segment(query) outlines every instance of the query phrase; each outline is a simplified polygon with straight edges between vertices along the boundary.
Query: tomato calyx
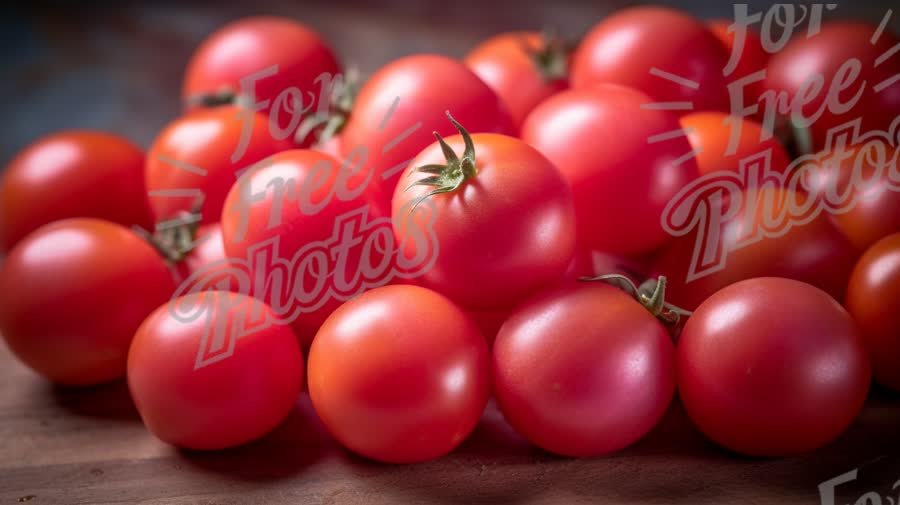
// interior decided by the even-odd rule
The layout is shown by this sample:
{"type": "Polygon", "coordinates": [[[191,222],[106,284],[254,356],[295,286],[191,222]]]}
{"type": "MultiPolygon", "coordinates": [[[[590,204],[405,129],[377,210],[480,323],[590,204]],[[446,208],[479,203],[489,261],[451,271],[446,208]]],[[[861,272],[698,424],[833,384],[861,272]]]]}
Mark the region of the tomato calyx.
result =
{"type": "Polygon", "coordinates": [[[186,97],[185,104],[188,108],[192,108],[196,107],[205,108],[236,104],[240,101],[237,93],[231,87],[222,87],[218,92],[203,93],[186,97]]]}
{"type": "Polygon", "coordinates": [[[141,237],[155,249],[165,261],[171,264],[179,264],[198,246],[197,235],[200,223],[200,209],[203,203],[197,203],[190,212],[185,212],[177,218],[166,222],[166,227],[158,227],[154,234],[141,227],[135,225],[132,230],[141,237]]]}
{"type": "Polygon", "coordinates": [[[637,287],[629,277],[619,274],[609,274],[591,278],[585,277],[578,280],[584,282],[593,282],[598,281],[607,283],[624,291],[630,295],[655,317],[668,327],[677,329],[684,318],[688,317],[693,313],[680,308],[665,301],[665,294],[667,281],[665,276],[661,276],[656,279],[649,279],[637,287]]]}
{"type": "Polygon", "coordinates": [[[780,116],[777,123],[775,137],[782,143],[789,155],[790,159],[794,160],[802,156],[813,154],[814,152],[812,136],[809,126],[804,126],[800,124],[801,120],[799,116],[795,115],[793,116],[780,116]]]}
{"type": "Polygon", "coordinates": [[[575,45],[550,31],[544,31],[540,37],[541,41],[539,47],[534,47],[523,38],[521,42],[524,51],[532,60],[545,82],[551,82],[567,78],[569,58],[574,49],[575,45]]]}
{"type": "Polygon", "coordinates": [[[417,173],[429,174],[429,176],[414,182],[405,189],[408,190],[416,186],[423,186],[435,188],[416,200],[411,210],[416,208],[419,203],[432,196],[437,194],[453,192],[462,186],[465,181],[477,175],[474,144],[470,134],[464,127],[453,118],[448,110],[446,115],[459,132],[463,139],[465,147],[462,157],[458,156],[437,131],[433,133],[440,145],[446,160],[446,164],[430,164],[417,167],[410,175],[417,173]]]}
{"type": "Polygon", "coordinates": [[[315,140],[314,145],[321,146],[340,132],[346,124],[352,111],[360,85],[359,71],[354,67],[350,67],[344,73],[337,76],[341,80],[336,80],[331,90],[328,110],[308,116],[301,121],[294,135],[294,142],[299,145],[311,134],[315,133],[315,140]]]}

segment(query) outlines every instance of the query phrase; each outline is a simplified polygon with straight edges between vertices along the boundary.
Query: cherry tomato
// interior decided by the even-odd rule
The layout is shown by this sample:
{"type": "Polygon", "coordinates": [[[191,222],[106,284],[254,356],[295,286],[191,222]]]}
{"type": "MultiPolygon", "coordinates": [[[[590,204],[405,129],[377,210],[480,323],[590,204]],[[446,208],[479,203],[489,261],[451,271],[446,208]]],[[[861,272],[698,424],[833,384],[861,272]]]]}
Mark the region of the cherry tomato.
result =
{"type": "Polygon", "coordinates": [[[870,356],[875,380],[885,386],[900,391],[900,320],[897,316],[900,311],[900,232],[881,239],[867,251],[858,262],[850,278],[845,305],[860,329],[870,356]]]}
{"type": "MultiPolygon", "coordinates": [[[[497,134],[470,134],[457,123],[460,134],[435,143],[425,149],[407,168],[393,198],[393,222],[400,239],[423,226],[414,220],[420,210],[433,218],[428,223],[439,248],[435,262],[422,275],[421,284],[444,294],[467,308],[484,310],[510,308],[547,284],[557,281],[566,270],[573,256],[575,244],[575,222],[571,191],[554,166],[541,154],[521,140],[497,134]]],[[[415,240],[403,240],[407,258],[417,256],[424,244],[415,240]]]]}
{"type": "Polygon", "coordinates": [[[285,127],[290,124],[296,108],[306,109],[310,112],[317,112],[321,102],[327,102],[330,97],[322,88],[326,80],[330,83],[333,77],[342,71],[332,50],[318,34],[307,26],[286,18],[270,16],[256,16],[238,20],[221,28],[209,36],[194,53],[187,67],[183,84],[182,95],[188,108],[208,103],[229,102],[238,94],[255,96],[255,102],[265,104],[260,110],[267,111],[277,106],[275,119],[280,126],[285,127]],[[252,88],[246,90],[241,82],[245,79],[252,88]]]}
{"type": "Polygon", "coordinates": [[[90,218],[73,218],[52,223],[38,229],[17,244],[8,255],[0,268],[0,331],[11,349],[26,365],[51,381],[67,385],[90,385],[114,380],[124,375],[128,348],[135,331],[146,316],[171,296],[175,287],[166,263],[153,247],[131,231],[115,223],[90,218]]]}
{"type": "Polygon", "coordinates": [[[809,195],[779,188],[744,192],[743,200],[758,202],[758,208],[744,206],[735,217],[725,220],[715,234],[703,226],[704,237],[718,236],[717,244],[702,245],[698,255],[711,253],[715,250],[725,251],[724,265],[720,270],[704,269],[704,273],[696,279],[688,280],[689,271],[697,243],[697,229],[675,240],[661,250],[655,262],[654,273],[667,276],[669,283],[669,297],[672,303],[687,310],[693,310],[716,291],[741,280],[766,276],[790,278],[809,283],[829,293],[837,300],[843,299],[847,281],[857,256],[851,245],[830,220],[828,214],[820,213],[809,222],[801,225],[795,224],[785,232],[783,221],[779,221],[778,212],[787,205],[805,206],[809,195]],[[763,230],[776,236],[763,236],[755,241],[750,241],[755,230],[763,230]]]}
{"type": "MultiPolygon", "coordinates": [[[[190,276],[214,265],[227,262],[221,225],[217,223],[199,227],[196,231],[193,240],[196,244],[181,260],[176,263],[176,282],[180,283],[187,280],[190,276]]],[[[240,288],[235,281],[229,284],[230,290],[236,291],[240,288]]]]}
{"type": "Polygon", "coordinates": [[[505,417],[516,430],[535,445],[558,454],[577,457],[591,457],[618,451],[640,439],[658,423],[671,401],[675,390],[675,348],[664,325],[631,296],[615,287],[599,283],[568,283],[536,296],[517,308],[502,327],[494,344],[494,394],[505,417]]]}
{"type": "Polygon", "coordinates": [[[351,113],[343,130],[341,143],[344,157],[349,158],[365,153],[366,166],[365,177],[371,178],[372,192],[378,190],[385,202],[389,202],[403,170],[417,154],[433,142],[435,131],[446,136],[456,133],[444,114],[448,110],[472,132],[515,133],[512,121],[501,100],[483,81],[461,62],[442,56],[424,54],[404,57],[389,64],[374,74],[359,91],[351,113]]]}
{"type": "Polygon", "coordinates": [[[888,31],[883,32],[874,45],[870,42],[877,29],[875,25],[859,22],[840,21],[824,24],[818,33],[808,38],[805,30],[798,32],[782,50],[772,55],[764,84],[769,93],[786,93],[784,102],[801,104],[802,116],[814,119],[809,129],[814,149],[828,148],[825,144],[829,129],[858,118],[864,131],[877,130],[886,132],[900,111],[900,80],[882,89],[878,85],[883,85],[900,72],[900,58],[891,57],[876,65],[876,60],[900,41],[888,31]],[[840,72],[841,66],[858,64],[858,77],[851,81],[848,76],[856,74],[840,72]],[[814,82],[820,79],[821,88],[817,94],[807,90],[814,82]],[[831,87],[841,90],[836,97],[828,98],[831,87]],[[810,101],[797,100],[798,95],[810,101]],[[820,110],[822,116],[814,117],[820,110]],[[848,111],[843,108],[852,104],[848,111]]]}
{"type": "Polygon", "coordinates": [[[330,433],[344,446],[366,457],[384,462],[405,463],[429,460],[450,452],[468,436],[478,422],[490,394],[490,358],[485,340],[471,319],[451,301],[435,292],[418,286],[398,285],[374,289],[344,304],[323,325],[313,342],[309,358],[309,392],[314,408],[330,433]]]}
{"type": "Polygon", "coordinates": [[[775,172],[784,172],[792,161],[786,150],[774,136],[761,141],[764,130],[763,126],[751,120],[738,118],[717,112],[699,112],[686,115],[681,118],[681,123],[693,148],[698,151],[696,161],[700,174],[704,175],[718,171],[738,171],[742,161],[769,150],[771,159],[771,170],[775,172]],[[732,154],[728,154],[732,138],[735,134],[737,139],[732,154]],[[732,127],[732,121],[738,122],[732,127]]]}
{"type": "Polygon", "coordinates": [[[737,283],[718,292],[702,304],[687,321],[677,346],[678,382],[680,397],[688,414],[701,430],[715,442],[733,451],[754,456],[781,457],[809,451],[825,445],[843,432],[860,412],[869,389],[870,365],[859,333],[847,312],[825,292],[802,282],[779,278],[758,278],[737,283]]]}
{"type": "Polygon", "coordinates": [[[257,439],[275,428],[291,411],[302,387],[304,366],[302,353],[295,337],[286,325],[273,324],[245,327],[252,313],[262,318],[274,317],[269,307],[257,300],[237,293],[207,291],[188,295],[157,308],[138,329],[128,355],[127,372],[129,389],[145,426],[162,441],[181,447],[204,450],[228,448],[257,439]],[[216,359],[200,362],[201,350],[212,350],[216,343],[208,333],[211,327],[222,327],[226,352],[219,352],[216,359]],[[173,305],[196,307],[196,317],[189,318],[173,315],[173,305]]]}
{"type": "Polygon", "coordinates": [[[202,198],[202,221],[205,225],[220,221],[224,199],[237,177],[237,172],[276,153],[290,148],[290,142],[276,140],[270,134],[268,121],[264,115],[248,111],[235,106],[224,106],[194,111],[172,122],[158,135],[148,153],[145,174],[147,190],[151,192],[164,192],[159,195],[151,195],[151,206],[158,222],[174,219],[180,212],[189,210],[196,205],[198,195],[183,196],[164,193],[176,190],[199,192],[202,198]],[[242,128],[249,128],[250,133],[245,148],[240,147],[242,128]]]}
{"type": "MultiPolygon", "coordinates": [[[[741,54],[736,56],[737,60],[734,69],[726,78],[729,83],[766,69],[770,55],[763,47],[760,34],[748,27],[743,44],[741,54]]],[[[731,59],[735,50],[735,33],[728,30],[735,21],[718,19],[707,22],[707,24],[712,33],[718,37],[725,47],[731,59]]],[[[757,103],[761,94],[765,89],[761,81],[749,83],[742,87],[745,104],[757,103]]],[[[758,119],[762,118],[761,111],[753,116],[758,119]]]]}
{"type": "Polygon", "coordinates": [[[729,97],[723,72],[728,60],[728,55],[723,45],[701,22],[680,11],[661,7],[642,6],[623,9],[605,18],[588,33],[572,57],[571,81],[573,88],[582,89],[598,83],[615,83],[635,88],[653,98],[644,102],[685,103],[690,104],[672,109],[702,111],[707,110],[728,111],[729,97]]]}
{"type": "Polygon", "coordinates": [[[661,224],[662,210],[683,186],[698,176],[696,163],[690,158],[677,165],[673,161],[692,152],[688,140],[682,136],[652,142],[656,136],[680,130],[678,118],[670,112],[642,108],[650,99],[636,90],[614,85],[598,85],[590,89],[566,91],[550,98],[541,104],[529,115],[522,129],[522,138],[549,158],[558,168],[573,190],[577,220],[579,242],[583,248],[617,254],[630,254],[646,252],[662,245],[670,239],[661,224]]]}
{"type": "Polygon", "coordinates": [[[142,179],[144,156],[141,150],[121,137],[101,132],[82,130],[71,130],[50,135],[28,146],[14,157],[0,177],[0,252],[9,250],[22,238],[41,226],[57,220],[75,217],[92,217],[108,220],[129,226],[134,225],[149,227],[152,222],[142,179]]]}
{"type": "Polygon", "coordinates": [[[507,309],[500,309],[498,310],[467,310],[468,315],[473,319],[480,331],[485,338],[489,348],[493,348],[493,344],[500,329],[503,324],[509,316],[511,310],[507,309]]]}
{"type": "Polygon", "coordinates": [[[550,96],[568,87],[567,72],[569,54],[561,41],[549,38],[537,32],[509,32],[492,37],[475,48],[465,58],[465,62],[503,101],[511,115],[516,127],[520,127],[528,113],[539,103],[550,96]]]}

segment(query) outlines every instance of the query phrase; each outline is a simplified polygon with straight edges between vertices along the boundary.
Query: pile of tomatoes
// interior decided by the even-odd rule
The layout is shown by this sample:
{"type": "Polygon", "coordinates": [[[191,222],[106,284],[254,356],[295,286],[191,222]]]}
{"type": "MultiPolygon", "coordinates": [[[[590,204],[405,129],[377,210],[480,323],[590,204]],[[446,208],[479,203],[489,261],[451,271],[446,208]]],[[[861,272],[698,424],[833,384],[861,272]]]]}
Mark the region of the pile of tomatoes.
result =
{"type": "MultiPolygon", "coordinates": [[[[305,387],[326,429],[346,448],[378,461],[417,462],[445,455],[468,437],[492,395],[509,423],[534,445],[557,454],[586,458],[620,451],[654,429],[677,393],[691,419],[714,441],[740,454],[787,456],[826,445],[854,422],[873,381],[900,391],[900,193],[880,171],[870,191],[853,194],[856,206],[840,214],[824,212],[776,237],[737,244],[742,226],[764,226],[776,211],[766,204],[747,206],[720,222],[724,267],[688,282],[697,234],[674,238],[661,224],[668,203],[699,177],[738,171],[741,160],[765,153],[773,172],[791,171],[798,151],[784,117],[823,109],[807,81],[849,80],[839,69],[846,58],[858,58],[863,89],[852,107],[824,109],[802,132],[807,149],[825,149],[828,128],[858,116],[865,131],[888,130],[900,112],[900,57],[886,58],[898,38],[871,23],[831,21],[813,35],[801,30],[780,51],[769,54],[759,33],[747,32],[733,72],[726,72],[737,33],[728,21],[702,22],[674,9],[638,6],[611,14],[576,44],[534,32],[505,33],[489,39],[460,60],[432,54],[405,56],[383,67],[361,84],[349,79],[331,48],[316,32],[292,19],[249,17],[220,28],[199,46],[185,70],[182,114],[162,130],[146,153],[114,133],[67,130],[36,141],[11,159],[0,182],[0,331],[14,354],[37,373],[60,385],[86,386],[125,378],[146,427],[163,441],[191,449],[221,449],[260,438],[284,419],[305,387]],[[768,129],[763,104],[799,94],[808,97],[802,110],[779,110],[775,127],[768,129]],[[740,103],[762,105],[746,118],[733,115],[736,88],[740,103]],[[737,89],[734,83],[762,71],[764,77],[737,89]]],[[[742,188],[747,202],[817,199],[815,183],[803,188],[742,188]]],[[[855,192],[850,166],[827,172],[832,186],[855,192]]]]}

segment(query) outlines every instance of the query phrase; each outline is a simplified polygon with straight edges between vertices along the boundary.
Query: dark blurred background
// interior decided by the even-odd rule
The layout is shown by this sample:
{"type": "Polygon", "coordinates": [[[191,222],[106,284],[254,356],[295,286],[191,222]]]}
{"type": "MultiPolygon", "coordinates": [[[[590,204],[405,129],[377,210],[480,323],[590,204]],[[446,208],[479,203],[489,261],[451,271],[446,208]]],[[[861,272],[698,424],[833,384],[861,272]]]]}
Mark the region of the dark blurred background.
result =
{"type": "MultiPolygon", "coordinates": [[[[57,130],[71,128],[95,128],[121,133],[146,148],[161,127],[178,114],[182,72],[192,51],[205,36],[228,21],[248,15],[269,14],[289,16],[312,26],[327,38],[346,64],[356,64],[364,77],[394,58],[418,52],[433,52],[460,57],[480,41],[502,30],[552,28],[569,35],[580,35],[613,10],[645,2],[618,0],[497,1],[479,0],[303,0],[256,0],[227,2],[166,1],[162,2],[113,1],[5,3],[1,8],[2,68],[0,95],[4,116],[0,124],[0,160],[4,165],[16,151],[38,137],[57,130]]],[[[879,22],[889,7],[896,9],[890,24],[895,33],[900,25],[900,11],[895,0],[844,1],[831,15],[879,22]]],[[[653,3],[681,8],[703,18],[733,18],[733,3],[711,0],[664,0],[653,3]]],[[[763,10],[776,2],[748,1],[752,12],[763,10]]]]}

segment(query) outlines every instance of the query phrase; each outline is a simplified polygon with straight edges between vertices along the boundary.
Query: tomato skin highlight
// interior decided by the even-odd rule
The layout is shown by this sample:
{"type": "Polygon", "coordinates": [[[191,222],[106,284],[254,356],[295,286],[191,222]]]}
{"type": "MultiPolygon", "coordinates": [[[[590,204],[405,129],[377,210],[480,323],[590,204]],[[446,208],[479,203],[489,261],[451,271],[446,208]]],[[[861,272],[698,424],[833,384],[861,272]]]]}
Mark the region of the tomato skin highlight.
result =
{"type": "MultiPolygon", "coordinates": [[[[191,322],[184,322],[172,316],[170,304],[165,304],[150,315],[137,331],[128,356],[128,385],[139,413],[148,430],[165,442],[181,447],[204,450],[232,447],[257,439],[270,431],[288,415],[300,393],[304,376],[303,356],[296,338],[287,326],[277,324],[254,330],[236,339],[232,355],[195,369],[207,319],[204,315],[191,322]]],[[[234,319],[254,310],[271,315],[271,309],[257,300],[235,293],[208,291],[180,298],[174,303],[188,303],[192,300],[210,304],[214,324],[226,319],[226,331],[232,331],[234,319]],[[242,303],[247,304],[239,309],[232,308],[242,303]]]]}
{"type": "Polygon", "coordinates": [[[0,252],[8,251],[21,239],[43,225],[63,219],[81,217],[109,220],[126,226],[137,225],[148,229],[152,222],[142,177],[145,154],[137,147],[122,137],[103,132],[87,130],[70,130],[56,133],[42,138],[17,153],[0,176],[0,252]]]}
{"type": "Polygon", "coordinates": [[[790,456],[819,448],[837,438],[854,420],[864,404],[871,378],[870,363],[857,328],[847,312],[825,292],[802,282],[779,278],[757,278],[738,283],[721,290],[702,304],[688,320],[681,334],[677,348],[679,394],[689,416],[706,435],[721,446],[746,455],[770,457],[790,456]]]}
{"type": "Polygon", "coordinates": [[[0,265],[0,332],[14,354],[37,373],[58,384],[78,386],[97,384],[114,380],[124,376],[128,348],[135,331],[146,316],[171,296],[175,288],[168,266],[152,246],[131,231],[115,223],[90,218],[75,218],[55,222],[40,228],[18,243],[0,265]]]}
{"type": "Polygon", "coordinates": [[[479,420],[490,394],[490,357],[485,339],[465,312],[442,295],[418,286],[398,285],[374,289],[344,304],[323,325],[313,342],[309,357],[309,391],[314,408],[331,434],[345,447],[366,457],[384,462],[407,463],[430,460],[450,452],[470,434],[479,420]]]}
{"type": "Polygon", "coordinates": [[[575,203],[578,240],[582,248],[614,254],[627,255],[651,251],[672,239],[661,226],[662,211],[679,190],[698,176],[696,163],[689,158],[678,166],[672,162],[691,151],[687,138],[679,137],[659,142],[647,142],[651,137],[681,129],[678,118],[671,112],[641,108],[651,100],[641,92],[617,85],[605,84],[586,89],[565,91],[552,97],[541,104],[529,115],[522,129],[522,139],[542,153],[557,167],[572,189],[575,203]]]}
{"type": "Polygon", "coordinates": [[[695,159],[701,176],[720,171],[738,172],[742,161],[769,151],[771,171],[783,173],[791,163],[790,157],[785,149],[774,136],[760,141],[764,131],[763,125],[748,119],[739,119],[739,132],[730,126],[728,114],[713,112],[698,112],[682,116],[680,122],[687,132],[688,139],[695,150],[700,150],[695,159]],[[735,133],[739,135],[734,154],[728,154],[730,139],[735,133]]]}
{"type": "Polygon", "coordinates": [[[581,43],[572,58],[571,83],[574,89],[584,89],[599,83],[612,83],[636,88],[651,97],[657,102],[689,102],[692,110],[729,111],[729,99],[723,70],[728,60],[728,55],[723,45],[701,22],[680,11],[663,7],[642,6],[623,9],[605,18],[591,30],[581,43]],[[650,73],[654,68],[697,84],[686,85],[650,73]]]}
{"type": "Polygon", "coordinates": [[[897,315],[900,310],[900,232],[882,239],[872,246],[859,260],[850,278],[845,305],[861,331],[872,362],[874,379],[879,383],[896,391],[900,391],[900,324],[897,315]]]}
{"type": "Polygon", "coordinates": [[[592,457],[616,452],[637,441],[653,428],[665,413],[675,391],[674,345],[664,326],[631,296],[615,287],[600,283],[576,283],[572,282],[539,294],[514,310],[501,329],[494,344],[494,393],[504,416],[519,433],[536,445],[553,453],[575,457],[592,457]]]}
{"type": "MultiPolygon", "coordinates": [[[[412,205],[434,188],[427,186],[407,186],[429,175],[414,171],[421,166],[445,163],[440,144],[434,143],[421,152],[402,175],[404,186],[397,186],[392,203],[395,232],[401,239],[407,233],[400,224],[414,219],[419,211],[434,215],[430,225],[440,249],[435,262],[420,278],[420,285],[436,290],[467,308],[486,310],[510,308],[544,286],[557,281],[565,272],[573,256],[575,244],[575,221],[571,192],[559,173],[549,160],[521,140],[497,134],[473,134],[477,173],[452,192],[430,196],[411,213],[412,205]]],[[[455,135],[444,140],[455,152],[462,153],[464,148],[463,136],[455,135]]],[[[414,257],[422,244],[414,240],[403,240],[407,257],[414,257]]]]}

